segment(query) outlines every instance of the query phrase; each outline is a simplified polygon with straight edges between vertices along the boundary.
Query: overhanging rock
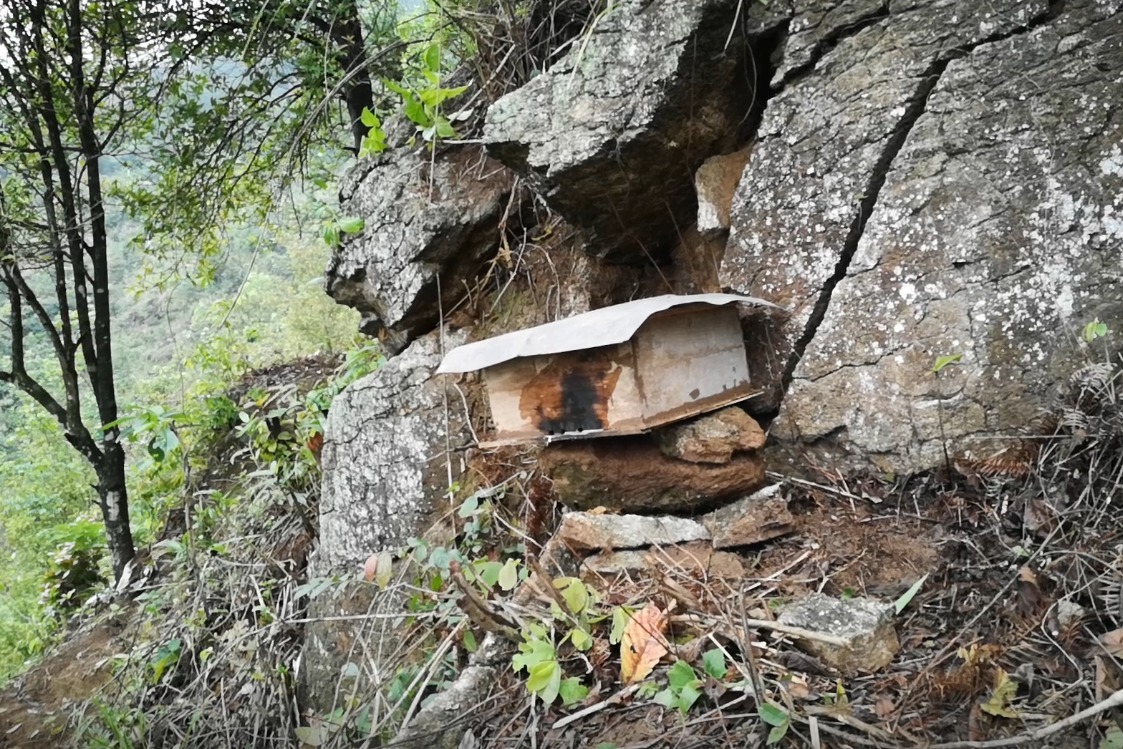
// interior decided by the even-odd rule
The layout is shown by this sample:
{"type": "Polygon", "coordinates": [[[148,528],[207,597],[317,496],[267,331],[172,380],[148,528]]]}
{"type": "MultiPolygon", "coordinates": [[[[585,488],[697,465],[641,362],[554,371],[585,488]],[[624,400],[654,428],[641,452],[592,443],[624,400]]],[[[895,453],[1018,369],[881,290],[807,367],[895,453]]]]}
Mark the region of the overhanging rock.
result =
{"type": "Polygon", "coordinates": [[[344,236],[327,269],[326,290],[336,301],[359,310],[363,314],[362,332],[379,336],[389,354],[397,353],[419,336],[433,329],[439,321],[438,287],[446,310],[450,309],[499,242],[498,225],[508,205],[514,177],[507,169],[488,157],[477,145],[442,150],[431,162],[427,153],[396,151],[381,156],[373,165],[362,163],[345,176],[340,198],[344,214],[362,218],[366,226],[355,236],[344,236]]]}
{"type": "Polygon", "coordinates": [[[486,117],[485,138],[489,152],[519,173],[570,223],[589,231],[598,255],[614,261],[643,263],[667,251],[696,213],[693,173],[708,156],[733,149],[751,106],[753,79],[736,11],[740,4],[732,0],[622,0],[597,20],[585,40],[551,70],[493,104],[486,117]]]}

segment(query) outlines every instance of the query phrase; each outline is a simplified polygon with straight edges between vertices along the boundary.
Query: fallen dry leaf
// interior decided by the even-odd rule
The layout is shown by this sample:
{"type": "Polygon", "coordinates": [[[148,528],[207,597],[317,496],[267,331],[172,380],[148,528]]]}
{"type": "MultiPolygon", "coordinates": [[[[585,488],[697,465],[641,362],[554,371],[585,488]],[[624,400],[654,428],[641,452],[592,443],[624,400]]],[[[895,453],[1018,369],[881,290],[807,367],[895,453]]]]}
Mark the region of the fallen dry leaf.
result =
{"type": "Polygon", "coordinates": [[[894,701],[890,698],[884,695],[879,695],[875,701],[874,710],[879,719],[885,720],[892,716],[896,709],[894,701]]]}
{"type": "Polygon", "coordinates": [[[1028,618],[1034,616],[1042,606],[1044,598],[1038,582],[1037,575],[1027,566],[1022,566],[1019,571],[1019,578],[1017,584],[1017,609],[1021,615],[1028,618]]]}
{"type": "Polygon", "coordinates": [[[1123,657],[1123,629],[1116,629],[1101,636],[1100,640],[1106,651],[1110,654],[1116,657],[1123,657]]]}
{"type": "Polygon", "coordinates": [[[649,675],[659,661],[668,651],[664,635],[668,622],[667,615],[654,603],[649,603],[646,607],[632,616],[625,628],[621,642],[621,679],[626,685],[641,681],[649,675]]]}

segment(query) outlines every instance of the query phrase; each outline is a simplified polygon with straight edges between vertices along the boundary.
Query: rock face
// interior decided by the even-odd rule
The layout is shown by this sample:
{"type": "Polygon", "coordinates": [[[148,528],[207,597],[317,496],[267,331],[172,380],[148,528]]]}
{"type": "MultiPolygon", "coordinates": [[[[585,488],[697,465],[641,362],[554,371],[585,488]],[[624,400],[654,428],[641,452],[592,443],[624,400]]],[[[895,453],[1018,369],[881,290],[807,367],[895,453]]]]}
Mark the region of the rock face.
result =
{"type": "MultiPolygon", "coordinates": [[[[440,339],[436,334],[421,338],[374,373],[352,384],[334,399],[326,426],[322,460],[324,477],[320,510],[320,541],[308,575],[313,578],[339,573],[354,579],[313,599],[309,605],[310,622],[305,631],[305,657],[300,675],[301,702],[326,715],[339,706],[340,695],[382,684],[387,677],[385,662],[397,656],[394,644],[395,614],[403,613],[405,601],[400,589],[380,590],[376,585],[359,580],[359,567],[372,554],[402,546],[409,537],[425,535],[448,486],[450,470],[454,481],[462,472],[460,453],[448,453],[448,447],[460,447],[472,438],[465,425],[460,396],[454,392],[445,405],[444,383],[429,377],[440,361],[440,339]]],[[[462,336],[449,336],[444,342],[448,348],[462,341],[462,336]]]]}
{"type": "Polygon", "coordinates": [[[479,147],[471,146],[442,151],[431,165],[427,154],[396,150],[388,152],[372,164],[363,162],[345,177],[340,193],[343,212],[365,220],[364,230],[355,236],[345,235],[327,270],[326,290],[336,301],[358,309],[363,315],[362,332],[380,337],[389,353],[397,353],[418,336],[434,328],[439,319],[438,284],[446,311],[464,294],[464,281],[471,280],[485,259],[498,247],[498,226],[509,201],[513,180],[511,173],[485,155],[479,147]]]}
{"type": "MultiPolygon", "coordinates": [[[[324,477],[320,513],[320,542],[315,563],[317,574],[345,567],[357,568],[370,554],[404,544],[409,536],[420,535],[448,486],[450,472],[454,481],[463,469],[460,456],[447,450],[463,446],[471,440],[462,411],[462,402],[455,390],[445,404],[445,382],[429,377],[440,361],[440,338],[434,334],[418,340],[399,356],[389,359],[378,371],[352,384],[334,400],[326,427],[322,461],[324,477]]],[[[445,341],[446,348],[459,344],[463,338],[450,336],[445,341]]]]}
{"type": "Polygon", "coordinates": [[[966,446],[972,436],[1026,425],[1049,391],[1086,357],[1078,333],[1092,319],[1118,320],[1123,310],[1119,260],[1123,195],[1123,116],[1110,103],[1123,97],[1123,54],[1117,40],[1123,25],[1116,2],[1045,3],[1014,0],[983,4],[915,0],[852,15],[796,14],[790,28],[819,27],[817,43],[792,34],[732,209],[730,242],[721,269],[721,283],[735,292],[754,293],[792,307],[794,314],[776,344],[789,360],[775,388],[791,382],[772,433],[793,441],[842,444],[851,464],[897,471],[929,467],[942,459],[945,438],[952,453],[966,446]],[[932,373],[937,356],[963,354],[960,364],[932,373]]]}
{"type": "Polygon", "coordinates": [[[694,170],[708,157],[733,147],[751,109],[753,82],[746,60],[748,46],[738,33],[735,0],[623,0],[599,18],[591,35],[549,71],[496,102],[488,111],[484,137],[490,153],[518,172],[569,222],[590,231],[594,254],[616,261],[644,263],[671,250],[679,228],[693,222],[696,200],[692,184],[694,170]]]}

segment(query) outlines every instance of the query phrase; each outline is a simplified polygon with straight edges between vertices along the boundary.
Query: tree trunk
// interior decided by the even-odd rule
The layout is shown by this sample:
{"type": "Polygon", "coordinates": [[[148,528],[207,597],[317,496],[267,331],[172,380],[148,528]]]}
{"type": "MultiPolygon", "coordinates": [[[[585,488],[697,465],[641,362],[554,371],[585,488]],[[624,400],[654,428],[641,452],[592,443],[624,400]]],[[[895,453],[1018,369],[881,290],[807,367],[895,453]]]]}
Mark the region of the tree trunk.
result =
{"type": "Polygon", "coordinates": [[[130,525],[125,477],[125,454],[118,440],[117,430],[110,430],[102,444],[103,458],[97,472],[99,481],[97,487],[108,547],[111,557],[114,579],[119,581],[126,565],[135,557],[135,550],[130,525]]]}
{"type": "Polygon", "coordinates": [[[340,49],[340,56],[346,81],[342,88],[342,96],[346,104],[354,145],[357,152],[368,129],[360,120],[364,108],[373,108],[373,90],[363,32],[356,5],[351,4],[344,16],[337,24],[334,34],[340,49]]]}

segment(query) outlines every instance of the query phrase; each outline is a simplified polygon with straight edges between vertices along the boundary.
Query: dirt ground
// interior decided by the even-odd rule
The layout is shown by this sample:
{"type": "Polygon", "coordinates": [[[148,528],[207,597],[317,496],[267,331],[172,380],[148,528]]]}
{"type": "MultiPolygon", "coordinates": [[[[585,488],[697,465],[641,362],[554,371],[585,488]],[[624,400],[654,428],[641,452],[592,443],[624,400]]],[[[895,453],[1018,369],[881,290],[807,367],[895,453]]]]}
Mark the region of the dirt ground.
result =
{"type": "Polygon", "coordinates": [[[65,639],[48,655],[0,692],[0,749],[34,749],[38,747],[58,747],[67,745],[67,727],[75,708],[107,686],[112,678],[113,656],[127,648],[121,637],[121,629],[110,621],[80,631],[65,639]]]}

